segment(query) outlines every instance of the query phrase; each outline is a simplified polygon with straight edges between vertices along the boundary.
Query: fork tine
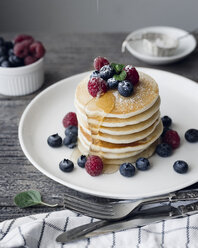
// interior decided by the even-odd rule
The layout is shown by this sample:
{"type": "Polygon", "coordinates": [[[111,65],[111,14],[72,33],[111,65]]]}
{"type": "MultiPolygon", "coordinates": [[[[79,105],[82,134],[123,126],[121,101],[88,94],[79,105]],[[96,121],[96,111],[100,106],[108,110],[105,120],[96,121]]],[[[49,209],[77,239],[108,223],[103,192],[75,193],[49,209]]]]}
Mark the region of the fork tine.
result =
{"type": "Polygon", "coordinates": [[[69,203],[67,203],[66,206],[67,208],[75,211],[84,215],[85,215],[96,218],[103,219],[113,219],[114,215],[110,214],[111,213],[106,213],[103,211],[104,212],[93,211],[89,209],[83,208],[78,207],[80,206],[75,206],[69,203]]]}
{"type": "Polygon", "coordinates": [[[103,210],[107,210],[111,211],[112,209],[112,204],[109,202],[99,203],[101,202],[94,202],[80,198],[74,197],[76,196],[67,195],[64,197],[64,201],[68,201],[72,202],[70,201],[77,203],[75,204],[80,204],[84,206],[89,207],[100,210],[100,209],[103,210]]]}
{"type": "Polygon", "coordinates": [[[75,201],[71,199],[72,200],[68,199],[65,199],[64,204],[67,206],[74,207],[80,211],[82,211],[89,210],[90,212],[103,214],[106,215],[112,215],[110,216],[114,215],[114,213],[113,208],[111,208],[105,209],[105,206],[100,206],[95,207],[91,206],[91,202],[90,201],[89,205],[83,204],[80,202],[75,201]]]}
{"type": "Polygon", "coordinates": [[[103,219],[113,219],[115,215],[114,209],[112,204],[109,202],[104,202],[104,205],[102,202],[96,203],[98,202],[94,202],[73,196],[69,195],[66,194],[64,198],[64,206],[68,208],[78,212],[79,213],[93,217],[103,219]]]}
{"type": "Polygon", "coordinates": [[[71,198],[71,199],[68,198],[64,200],[64,203],[70,203],[68,204],[73,205],[77,207],[78,206],[82,208],[89,209],[95,211],[103,212],[103,211],[111,213],[113,210],[112,206],[108,206],[108,207],[105,205],[99,205],[93,204],[92,206],[92,202],[85,202],[87,203],[80,201],[76,200],[71,198]]]}
{"type": "MultiPolygon", "coordinates": [[[[89,203],[92,202],[88,199],[82,198],[81,196],[77,196],[66,193],[64,193],[64,198],[69,198],[67,197],[72,198],[77,200],[81,200],[89,203]]],[[[94,202],[97,204],[105,203],[105,204],[109,203],[109,200],[105,199],[95,198],[98,199],[94,202]]]]}

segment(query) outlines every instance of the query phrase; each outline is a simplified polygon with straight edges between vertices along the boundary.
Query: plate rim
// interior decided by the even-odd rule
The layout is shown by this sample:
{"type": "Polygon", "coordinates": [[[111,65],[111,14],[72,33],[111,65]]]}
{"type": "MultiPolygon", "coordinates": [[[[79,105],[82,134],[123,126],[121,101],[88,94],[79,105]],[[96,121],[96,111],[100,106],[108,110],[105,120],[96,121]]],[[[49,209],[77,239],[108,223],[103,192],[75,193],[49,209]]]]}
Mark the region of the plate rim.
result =
{"type": "MultiPolygon", "coordinates": [[[[95,192],[94,190],[79,186],[63,180],[53,175],[38,164],[31,156],[27,150],[24,144],[22,134],[23,124],[25,120],[27,114],[32,105],[36,102],[38,98],[40,98],[49,91],[56,87],[57,87],[62,84],[65,83],[65,80],[70,80],[74,77],[79,76],[84,76],[91,72],[90,71],[86,71],[86,72],[79,73],[63,79],[59,81],[48,87],[32,99],[26,107],[22,114],[19,122],[18,131],[18,137],[21,148],[26,157],[34,167],[40,171],[43,174],[56,182],[61,184],[65,186],[80,192],[91,195],[101,197],[113,199],[134,199],[141,198],[136,196],[132,197],[130,196],[132,195],[126,194],[122,198],[120,194],[105,193],[103,192],[95,192]]],[[[162,70],[144,67],[135,67],[139,70],[143,69],[144,70],[163,72],[167,73],[171,75],[175,75],[178,77],[185,78],[192,86],[193,88],[196,84],[196,88],[198,86],[196,82],[188,78],[175,73],[169,72],[165,70],[162,70]]],[[[174,191],[192,185],[192,184],[197,182],[197,180],[193,180],[190,182],[181,184],[174,188],[174,191]]],[[[141,197],[150,197],[155,195],[159,195],[159,193],[160,192],[152,192],[141,197]]],[[[167,188],[160,194],[164,194],[172,191],[171,188],[167,188]]]]}
{"type": "MultiPolygon", "coordinates": [[[[189,55],[195,50],[197,43],[196,39],[195,38],[191,33],[189,36],[194,42],[194,46],[190,47],[192,48],[185,52],[177,55],[162,57],[157,57],[146,54],[144,54],[137,52],[127,41],[126,46],[127,50],[133,55],[137,58],[147,62],[150,63],[169,63],[174,62],[183,58],[184,58],[189,55]],[[148,62],[149,61],[151,62],[148,62]]],[[[168,26],[149,26],[147,27],[138,29],[132,32],[126,36],[125,40],[126,40],[136,33],[142,32],[149,29],[158,29],[163,28],[175,30],[184,32],[184,34],[189,32],[186,31],[186,30],[174,27],[168,26]]]]}

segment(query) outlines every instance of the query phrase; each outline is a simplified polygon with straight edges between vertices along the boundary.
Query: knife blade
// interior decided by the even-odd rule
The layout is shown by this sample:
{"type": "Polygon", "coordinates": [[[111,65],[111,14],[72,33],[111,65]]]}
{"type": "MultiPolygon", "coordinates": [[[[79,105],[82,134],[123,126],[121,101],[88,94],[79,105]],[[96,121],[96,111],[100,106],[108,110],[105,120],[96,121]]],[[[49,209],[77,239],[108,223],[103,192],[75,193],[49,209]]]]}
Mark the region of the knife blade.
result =
{"type": "Polygon", "coordinates": [[[125,231],[123,230],[131,229],[139,227],[142,227],[151,224],[159,222],[163,220],[174,218],[164,213],[164,215],[154,216],[148,216],[145,218],[140,217],[142,216],[136,216],[135,218],[114,223],[110,224],[106,226],[93,231],[83,236],[86,238],[89,238],[97,236],[106,234],[112,232],[125,231]]]}
{"type": "Polygon", "coordinates": [[[170,216],[158,216],[153,217],[150,217],[142,219],[141,217],[139,218],[127,221],[122,221],[118,223],[112,224],[109,225],[98,229],[89,233],[84,236],[84,238],[89,238],[101,235],[104,235],[112,232],[116,232],[123,231],[129,229],[137,228],[138,227],[142,227],[151,224],[159,222],[163,220],[171,219],[170,218],[170,216]]]}
{"type": "Polygon", "coordinates": [[[177,207],[172,207],[174,206],[167,205],[156,207],[150,209],[142,210],[132,213],[128,218],[117,221],[105,221],[107,220],[98,221],[80,226],[72,229],[59,235],[56,239],[57,242],[63,243],[67,243],[90,237],[96,236],[107,233],[112,232],[143,226],[164,220],[181,217],[189,214],[193,214],[198,212],[198,202],[197,202],[186,205],[181,205],[177,207]]]}
{"type": "MultiPolygon", "coordinates": [[[[132,221],[136,219],[138,220],[139,219],[144,218],[146,219],[150,217],[150,219],[155,218],[162,220],[162,218],[167,216],[171,212],[175,209],[169,205],[164,205],[166,206],[155,207],[148,209],[135,212],[134,212],[129,216],[126,219],[118,221],[108,221],[104,220],[98,221],[80,226],[72,229],[59,235],[56,239],[57,242],[63,243],[67,243],[79,240],[80,239],[87,238],[89,234],[94,236],[100,234],[92,232],[93,230],[98,229],[105,226],[112,226],[113,224],[113,228],[117,229],[121,228],[120,225],[131,220],[132,221]]],[[[101,229],[102,233],[105,229],[101,229]]],[[[137,220],[137,224],[135,226],[139,225],[137,220]]],[[[110,232],[107,228],[107,232],[110,232]]],[[[111,229],[110,227],[110,231],[111,233],[111,229]]],[[[129,227],[131,224],[130,222],[129,227]]]]}
{"type": "MultiPolygon", "coordinates": [[[[176,218],[180,218],[190,214],[193,214],[198,213],[198,202],[197,202],[185,205],[181,205],[176,208],[177,207],[170,207],[169,211],[167,207],[167,212],[166,214],[166,209],[164,207],[164,216],[162,211],[160,215],[153,215],[152,212],[143,213],[143,215],[142,216],[140,212],[136,217],[138,218],[124,220],[117,223],[114,223],[104,227],[100,228],[89,233],[85,235],[85,238],[89,238],[97,236],[106,234],[112,232],[120,231],[135,228],[140,227],[159,222],[163,220],[166,220],[176,218]]],[[[155,210],[153,207],[153,211],[162,210],[161,206],[160,209],[155,208],[155,210]]]]}

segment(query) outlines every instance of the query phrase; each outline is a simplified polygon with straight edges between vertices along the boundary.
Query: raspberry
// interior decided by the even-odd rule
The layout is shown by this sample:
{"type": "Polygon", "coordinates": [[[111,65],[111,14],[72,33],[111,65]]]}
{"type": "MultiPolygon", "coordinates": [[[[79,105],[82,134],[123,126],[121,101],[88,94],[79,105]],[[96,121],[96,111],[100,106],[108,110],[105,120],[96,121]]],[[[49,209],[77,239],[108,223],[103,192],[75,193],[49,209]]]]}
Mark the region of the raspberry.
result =
{"type": "Polygon", "coordinates": [[[29,50],[29,46],[31,45],[32,41],[30,40],[25,40],[19,43],[16,43],[14,46],[14,53],[17,57],[21,58],[25,58],[28,54],[29,50]]]}
{"type": "Polygon", "coordinates": [[[66,128],[71,125],[73,126],[77,126],[78,124],[76,113],[72,112],[68,112],[70,113],[67,113],[63,119],[63,120],[62,122],[64,127],[66,128]]]}
{"type": "Polygon", "coordinates": [[[45,49],[41,42],[37,41],[36,41],[32,43],[29,48],[29,51],[32,56],[37,58],[38,59],[39,59],[44,56],[45,52],[45,49]]]}
{"type": "Polygon", "coordinates": [[[22,43],[26,46],[27,46],[29,50],[30,45],[33,43],[32,40],[23,40],[25,41],[21,42],[22,43]]]}
{"type": "Polygon", "coordinates": [[[109,65],[109,61],[104,57],[101,57],[99,56],[95,58],[94,61],[94,66],[95,70],[99,71],[104,65],[109,65]]]}
{"type": "Polygon", "coordinates": [[[88,90],[91,96],[92,95],[94,97],[99,96],[103,94],[108,90],[107,85],[106,81],[105,81],[101,78],[94,77],[90,79],[88,83],[88,90]]]}
{"type": "Polygon", "coordinates": [[[25,56],[24,63],[26,65],[28,65],[33,63],[37,61],[37,59],[36,58],[31,56],[27,56],[26,58],[25,56]]]}
{"type": "Polygon", "coordinates": [[[34,41],[33,37],[29,35],[21,34],[22,35],[18,35],[14,40],[14,42],[15,44],[21,42],[25,40],[31,40],[33,42],[34,41]]]}
{"type": "Polygon", "coordinates": [[[178,148],[180,144],[180,138],[177,132],[173,130],[170,130],[166,131],[166,132],[163,137],[163,142],[168,144],[174,149],[178,148]]]}
{"type": "Polygon", "coordinates": [[[127,65],[127,67],[126,65],[124,69],[127,73],[126,80],[130,81],[133,85],[136,85],[139,81],[139,75],[136,69],[131,65],[127,65]]]}
{"type": "Polygon", "coordinates": [[[97,176],[101,174],[103,169],[103,164],[102,159],[98,156],[90,155],[92,156],[89,156],[85,164],[85,168],[88,174],[90,174],[92,176],[97,176]]]}

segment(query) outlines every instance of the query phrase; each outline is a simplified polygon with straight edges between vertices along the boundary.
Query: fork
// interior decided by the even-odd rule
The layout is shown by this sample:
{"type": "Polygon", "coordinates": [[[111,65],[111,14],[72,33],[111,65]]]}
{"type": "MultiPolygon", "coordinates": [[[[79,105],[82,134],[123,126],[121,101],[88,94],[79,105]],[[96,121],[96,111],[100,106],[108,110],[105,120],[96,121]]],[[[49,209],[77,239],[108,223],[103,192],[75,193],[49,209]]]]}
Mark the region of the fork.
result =
{"type": "Polygon", "coordinates": [[[190,200],[198,200],[198,190],[187,190],[183,191],[180,191],[159,196],[152,197],[138,200],[126,200],[110,201],[106,200],[93,202],[89,200],[83,199],[76,196],[65,194],[64,203],[65,207],[69,209],[73,210],[81,214],[89,216],[94,218],[108,220],[112,220],[112,221],[124,218],[134,211],[134,210],[138,210],[144,205],[159,203],[166,202],[189,201],[190,200]]]}

